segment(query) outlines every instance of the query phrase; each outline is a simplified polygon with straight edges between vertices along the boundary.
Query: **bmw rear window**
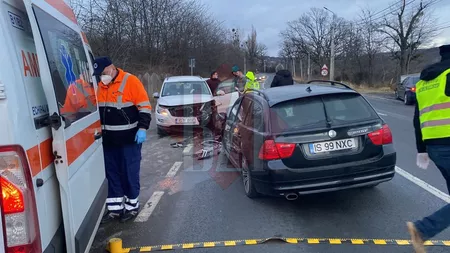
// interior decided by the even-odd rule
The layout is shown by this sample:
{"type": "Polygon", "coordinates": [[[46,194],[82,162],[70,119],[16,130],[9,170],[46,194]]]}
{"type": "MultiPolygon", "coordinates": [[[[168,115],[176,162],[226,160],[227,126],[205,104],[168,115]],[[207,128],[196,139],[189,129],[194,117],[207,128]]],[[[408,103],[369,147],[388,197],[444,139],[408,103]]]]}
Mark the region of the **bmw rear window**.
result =
{"type": "Polygon", "coordinates": [[[332,126],[336,126],[372,120],[380,118],[374,110],[360,94],[346,94],[334,94],[302,98],[291,100],[274,105],[271,109],[271,119],[272,127],[274,132],[280,132],[293,129],[305,129],[327,127],[327,122],[332,126]]]}

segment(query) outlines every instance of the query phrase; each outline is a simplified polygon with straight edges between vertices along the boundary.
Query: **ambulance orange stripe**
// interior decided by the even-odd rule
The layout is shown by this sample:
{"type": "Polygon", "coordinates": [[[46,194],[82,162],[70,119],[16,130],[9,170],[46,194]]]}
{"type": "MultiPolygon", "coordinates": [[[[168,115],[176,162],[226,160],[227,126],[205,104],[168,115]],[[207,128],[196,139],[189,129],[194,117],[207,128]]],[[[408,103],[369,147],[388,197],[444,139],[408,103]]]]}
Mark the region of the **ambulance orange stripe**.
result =
{"type": "Polygon", "coordinates": [[[54,158],[52,152],[53,148],[52,147],[52,138],[50,138],[46,140],[42,142],[41,141],[40,148],[41,160],[42,170],[43,170],[53,163],[54,158]]]}
{"type": "Polygon", "coordinates": [[[77,24],[77,21],[74,13],[72,9],[62,0],[45,0],[45,2],[46,2],[56,9],[76,24],[77,24]]]}
{"type": "Polygon", "coordinates": [[[31,170],[32,175],[33,177],[38,174],[41,170],[41,162],[39,152],[39,146],[37,145],[31,148],[26,151],[28,158],[29,163],[31,170]]]}
{"type": "Polygon", "coordinates": [[[101,125],[100,121],[97,121],[75,135],[68,140],[66,142],[67,151],[68,165],[72,164],[86,149],[94,143],[95,139],[94,140],[95,131],[101,132],[101,125]]]}
{"type": "MultiPolygon", "coordinates": [[[[100,121],[97,121],[68,140],[66,142],[67,151],[68,159],[68,166],[72,163],[95,141],[94,136],[96,129],[99,133],[101,130],[101,126],[100,121]]],[[[52,138],[50,138],[31,148],[26,151],[31,169],[32,175],[34,177],[43,170],[53,163],[54,158],[52,152],[52,138]]]]}

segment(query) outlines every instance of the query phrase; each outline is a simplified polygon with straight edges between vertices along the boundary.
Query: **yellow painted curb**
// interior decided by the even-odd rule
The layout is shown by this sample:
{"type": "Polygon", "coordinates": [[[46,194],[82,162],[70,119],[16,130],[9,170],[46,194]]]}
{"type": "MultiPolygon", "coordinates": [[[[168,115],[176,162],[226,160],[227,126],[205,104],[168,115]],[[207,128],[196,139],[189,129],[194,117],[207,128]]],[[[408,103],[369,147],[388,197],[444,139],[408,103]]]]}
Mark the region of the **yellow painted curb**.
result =
{"type": "MultiPolygon", "coordinates": [[[[120,238],[114,238],[110,239],[106,249],[111,253],[123,253],[146,252],[162,251],[182,249],[207,248],[218,247],[228,247],[250,245],[256,245],[265,243],[269,241],[275,241],[293,244],[315,245],[320,244],[326,244],[336,246],[347,244],[348,245],[369,245],[381,247],[390,245],[403,246],[409,246],[412,244],[410,240],[398,239],[373,239],[351,238],[287,238],[271,237],[273,238],[259,239],[231,240],[223,241],[198,242],[194,243],[171,244],[150,246],[144,246],[128,248],[123,248],[122,241],[120,238]]],[[[431,240],[424,243],[425,246],[439,246],[450,247],[450,240],[431,240]]]]}

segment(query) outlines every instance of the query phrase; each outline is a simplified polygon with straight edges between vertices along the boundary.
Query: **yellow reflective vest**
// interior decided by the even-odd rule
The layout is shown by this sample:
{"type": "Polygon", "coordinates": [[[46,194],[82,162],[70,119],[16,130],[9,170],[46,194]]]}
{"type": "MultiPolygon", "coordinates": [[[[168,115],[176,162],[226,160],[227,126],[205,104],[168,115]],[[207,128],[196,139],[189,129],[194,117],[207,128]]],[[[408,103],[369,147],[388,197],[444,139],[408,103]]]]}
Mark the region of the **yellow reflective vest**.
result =
{"type": "Polygon", "coordinates": [[[256,79],[254,73],[250,71],[249,70],[246,74],[247,81],[244,87],[244,92],[249,89],[253,89],[258,90],[260,89],[260,84],[256,79]]]}
{"type": "Polygon", "coordinates": [[[445,95],[445,91],[447,80],[447,76],[450,72],[449,68],[434,79],[428,81],[420,80],[416,85],[416,97],[418,105],[422,136],[422,140],[437,139],[450,137],[450,97],[445,95]]]}

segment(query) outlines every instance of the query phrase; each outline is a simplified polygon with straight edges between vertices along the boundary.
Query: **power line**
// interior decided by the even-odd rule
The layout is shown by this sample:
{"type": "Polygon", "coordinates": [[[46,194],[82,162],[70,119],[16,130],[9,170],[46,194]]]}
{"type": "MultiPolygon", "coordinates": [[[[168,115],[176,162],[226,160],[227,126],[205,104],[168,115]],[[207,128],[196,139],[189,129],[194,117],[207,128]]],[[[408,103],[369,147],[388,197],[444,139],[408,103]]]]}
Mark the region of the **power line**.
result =
{"type": "MultiPolygon", "coordinates": [[[[369,21],[373,22],[381,19],[386,17],[386,16],[394,11],[393,8],[393,7],[397,6],[397,8],[400,8],[403,4],[400,2],[396,2],[398,3],[393,4],[386,8],[368,17],[369,21]],[[383,15],[378,15],[378,14],[382,14],[383,15]]],[[[428,8],[443,1],[444,0],[431,0],[428,5],[427,8],[428,8]]],[[[418,0],[409,0],[409,1],[405,3],[405,8],[410,5],[417,1],[418,0]]],[[[362,18],[360,23],[357,23],[357,25],[361,25],[362,24],[367,23],[367,21],[363,21],[363,19],[362,18]]],[[[420,4],[422,5],[422,0],[421,0],[420,4]]]]}
{"type": "MultiPolygon", "coordinates": [[[[367,23],[368,21],[373,22],[386,17],[389,14],[393,12],[395,5],[397,8],[401,8],[403,4],[400,2],[396,2],[398,3],[393,4],[382,10],[376,13],[369,16],[368,19],[370,20],[366,21],[365,22],[363,17],[360,21],[360,22],[357,23],[357,25],[361,25],[367,23]]],[[[409,1],[405,3],[405,7],[406,7],[415,2],[417,0],[409,0],[409,1]]],[[[441,0],[437,0],[439,1],[441,0]]]]}

